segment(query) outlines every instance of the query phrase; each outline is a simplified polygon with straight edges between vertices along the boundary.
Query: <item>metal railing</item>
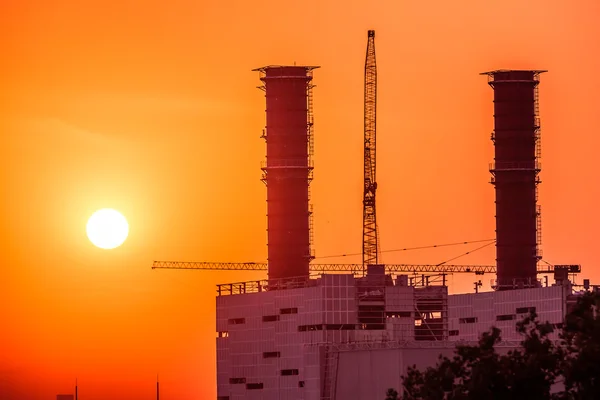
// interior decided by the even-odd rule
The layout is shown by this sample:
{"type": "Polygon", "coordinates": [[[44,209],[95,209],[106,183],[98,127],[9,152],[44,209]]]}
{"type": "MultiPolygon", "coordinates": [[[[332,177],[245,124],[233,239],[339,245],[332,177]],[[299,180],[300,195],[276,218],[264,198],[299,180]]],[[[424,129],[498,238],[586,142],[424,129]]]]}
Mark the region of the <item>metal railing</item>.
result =
{"type": "Polygon", "coordinates": [[[261,161],[261,169],[280,168],[314,168],[314,164],[312,160],[302,157],[303,158],[287,159],[272,159],[261,161]]]}
{"type": "Polygon", "coordinates": [[[299,277],[276,279],[272,279],[230,283],[222,284],[217,284],[217,295],[219,296],[256,293],[267,291],[287,289],[303,288],[317,285],[317,279],[312,279],[308,276],[299,277]]]}
{"type": "Polygon", "coordinates": [[[530,170],[537,171],[541,170],[541,163],[536,160],[534,161],[521,161],[515,162],[509,161],[495,162],[489,163],[489,169],[491,172],[500,171],[511,171],[530,170]]]}

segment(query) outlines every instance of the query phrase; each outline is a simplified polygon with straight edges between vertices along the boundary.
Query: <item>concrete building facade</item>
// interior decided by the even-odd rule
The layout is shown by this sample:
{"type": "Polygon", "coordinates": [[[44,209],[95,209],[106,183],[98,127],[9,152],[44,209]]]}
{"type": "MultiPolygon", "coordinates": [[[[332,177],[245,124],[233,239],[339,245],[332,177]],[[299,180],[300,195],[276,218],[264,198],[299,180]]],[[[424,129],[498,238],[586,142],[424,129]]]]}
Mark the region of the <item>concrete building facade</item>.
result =
{"type": "Polygon", "coordinates": [[[349,392],[370,399],[385,392],[388,387],[397,387],[408,365],[432,366],[440,354],[451,355],[457,343],[475,343],[483,332],[495,325],[503,330],[504,348],[515,348],[521,339],[515,328],[517,322],[533,308],[543,320],[559,325],[564,319],[570,286],[555,286],[509,291],[448,295],[446,286],[432,284],[424,286],[401,275],[393,279],[375,265],[364,278],[357,278],[350,274],[327,274],[302,282],[284,282],[282,286],[274,286],[273,280],[220,285],[217,300],[217,370],[218,400],[251,399],[311,400],[347,398],[349,392]]]}

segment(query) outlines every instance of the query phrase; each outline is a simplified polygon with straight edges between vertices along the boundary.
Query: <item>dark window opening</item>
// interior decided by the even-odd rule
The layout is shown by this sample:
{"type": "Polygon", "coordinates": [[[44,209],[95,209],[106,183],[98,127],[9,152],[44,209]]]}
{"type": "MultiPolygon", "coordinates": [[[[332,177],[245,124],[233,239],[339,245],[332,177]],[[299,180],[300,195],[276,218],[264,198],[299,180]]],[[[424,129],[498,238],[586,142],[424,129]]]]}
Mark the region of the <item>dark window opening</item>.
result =
{"type": "Polygon", "coordinates": [[[507,315],[497,315],[496,317],[496,321],[503,321],[512,320],[516,319],[516,315],[514,314],[509,314],[507,315]]]}
{"type": "Polygon", "coordinates": [[[242,378],[244,377],[240,378],[230,378],[229,381],[230,384],[242,384],[246,383],[246,378],[242,378]]]}
{"type": "Polygon", "coordinates": [[[397,312],[387,312],[386,315],[387,318],[404,318],[413,316],[411,311],[399,311],[397,312]]]}
{"type": "Polygon", "coordinates": [[[353,324],[326,324],[325,327],[326,330],[355,330],[356,328],[357,327],[353,324]]]}
{"type": "Polygon", "coordinates": [[[297,314],[298,312],[298,308],[294,307],[292,308],[284,308],[280,309],[280,314],[297,314]]]}
{"type": "Polygon", "coordinates": [[[246,389],[250,390],[255,389],[263,389],[263,383],[248,383],[250,384],[246,384],[246,389]]]}
{"type": "Polygon", "coordinates": [[[305,386],[305,382],[303,381],[299,381],[298,383],[298,387],[299,387],[301,388],[305,386]]]}
{"type": "Polygon", "coordinates": [[[450,330],[449,332],[449,336],[457,336],[459,335],[459,331],[457,330],[450,330]]]}
{"type": "Polygon", "coordinates": [[[284,376],[298,375],[299,374],[299,370],[297,369],[283,369],[285,370],[281,370],[281,375],[284,376]]]}
{"type": "Polygon", "coordinates": [[[470,323],[476,323],[477,321],[477,317],[469,317],[467,318],[461,318],[459,319],[459,323],[463,324],[470,323]]]}
{"type": "Polygon", "coordinates": [[[318,324],[316,325],[302,325],[298,326],[298,331],[302,331],[300,332],[307,331],[312,331],[323,330],[323,326],[322,324],[318,324]]]}
{"type": "Polygon", "coordinates": [[[365,330],[385,330],[386,317],[385,306],[379,304],[374,305],[358,305],[358,322],[363,326],[365,330]]]}
{"type": "Polygon", "coordinates": [[[269,315],[267,316],[263,316],[262,319],[263,322],[268,322],[279,321],[279,315],[269,315]]]}
{"type": "Polygon", "coordinates": [[[229,324],[244,324],[245,322],[245,318],[233,318],[228,320],[229,324]]]}
{"type": "Polygon", "coordinates": [[[219,396],[218,395],[217,400],[228,400],[231,398],[228,396],[219,396]]]}
{"type": "Polygon", "coordinates": [[[536,311],[536,307],[521,307],[516,309],[516,313],[519,314],[527,314],[531,312],[535,312],[536,311]]]}
{"type": "Polygon", "coordinates": [[[279,358],[280,356],[280,352],[276,351],[272,351],[274,352],[263,352],[263,358],[279,358]]]}

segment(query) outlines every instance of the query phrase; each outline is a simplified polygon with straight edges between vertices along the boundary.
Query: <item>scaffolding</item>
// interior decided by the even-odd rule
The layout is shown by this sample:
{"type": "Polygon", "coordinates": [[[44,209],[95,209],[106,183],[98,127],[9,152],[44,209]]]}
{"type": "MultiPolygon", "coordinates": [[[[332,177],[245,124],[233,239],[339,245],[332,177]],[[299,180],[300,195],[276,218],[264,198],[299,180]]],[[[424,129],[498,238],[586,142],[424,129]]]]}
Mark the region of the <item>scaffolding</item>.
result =
{"type": "MultiPolygon", "coordinates": [[[[535,162],[538,163],[541,157],[541,125],[539,107],[539,72],[534,74],[534,128],[535,150],[535,162]]],[[[534,257],[538,263],[542,258],[542,252],[541,245],[542,241],[541,222],[541,206],[537,205],[539,194],[539,185],[541,182],[539,175],[541,168],[535,170],[536,174],[535,182],[536,184],[535,192],[536,210],[536,251],[534,257]]]]}
{"type": "Polygon", "coordinates": [[[366,330],[386,330],[386,301],[385,290],[386,284],[393,285],[390,275],[385,275],[385,268],[381,265],[369,265],[367,268],[367,277],[356,279],[356,301],[358,312],[358,322],[361,329],[366,330]]]}
{"type": "Polygon", "coordinates": [[[429,286],[421,288],[415,288],[414,295],[415,323],[415,340],[420,341],[441,341],[448,340],[448,295],[446,286],[429,286]]]}
{"type": "Polygon", "coordinates": [[[339,351],[335,348],[333,344],[323,346],[324,351],[323,378],[321,388],[321,393],[320,400],[335,400],[338,367],[339,361],[339,351]]]}
{"type": "MultiPolygon", "coordinates": [[[[312,90],[316,85],[309,83],[307,86],[307,126],[308,148],[308,152],[309,162],[311,161],[314,155],[314,122],[313,103],[313,99],[312,90]]],[[[312,70],[307,73],[312,77],[312,70]]],[[[312,173],[309,177],[310,181],[312,178],[312,173]]]]}
{"type": "MultiPolygon", "coordinates": [[[[306,90],[307,104],[307,123],[308,163],[310,167],[308,177],[308,193],[309,209],[308,213],[309,219],[309,252],[308,257],[310,262],[315,258],[314,243],[314,223],[313,204],[310,203],[311,199],[311,195],[310,184],[313,179],[314,163],[313,165],[314,147],[314,123],[313,100],[313,95],[312,90],[316,85],[309,83],[306,90]]],[[[306,73],[312,78],[312,70],[310,70],[306,73]]]]}

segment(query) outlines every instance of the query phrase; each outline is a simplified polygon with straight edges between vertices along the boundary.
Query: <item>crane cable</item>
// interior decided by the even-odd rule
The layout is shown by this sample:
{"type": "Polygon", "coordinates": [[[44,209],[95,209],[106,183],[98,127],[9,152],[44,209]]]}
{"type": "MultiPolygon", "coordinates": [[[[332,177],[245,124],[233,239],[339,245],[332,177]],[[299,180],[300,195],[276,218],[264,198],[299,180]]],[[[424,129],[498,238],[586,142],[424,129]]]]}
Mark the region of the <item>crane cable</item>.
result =
{"type": "Polygon", "coordinates": [[[436,266],[440,266],[449,262],[457,259],[482,249],[495,243],[496,240],[494,238],[494,241],[478,247],[472,250],[466,252],[462,254],[447,260],[440,263],[436,264],[436,266]]]}
{"type": "MultiPolygon", "coordinates": [[[[415,250],[435,248],[440,247],[444,247],[476,243],[487,242],[492,242],[480,247],[482,248],[491,244],[495,243],[496,239],[487,239],[485,240],[481,240],[458,242],[450,243],[434,245],[403,248],[394,249],[386,250],[382,250],[381,253],[395,252],[415,250]]],[[[362,253],[350,253],[346,254],[323,256],[315,257],[315,259],[334,258],[354,256],[362,255],[362,253]]],[[[459,256],[460,257],[474,251],[476,251],[480,248],[478,248],[459,256]]],[[[450,261],[450,260],[443,262],[445,263],[450,261]]]]}

